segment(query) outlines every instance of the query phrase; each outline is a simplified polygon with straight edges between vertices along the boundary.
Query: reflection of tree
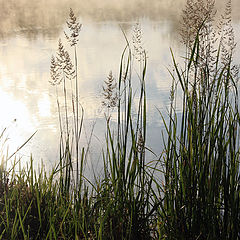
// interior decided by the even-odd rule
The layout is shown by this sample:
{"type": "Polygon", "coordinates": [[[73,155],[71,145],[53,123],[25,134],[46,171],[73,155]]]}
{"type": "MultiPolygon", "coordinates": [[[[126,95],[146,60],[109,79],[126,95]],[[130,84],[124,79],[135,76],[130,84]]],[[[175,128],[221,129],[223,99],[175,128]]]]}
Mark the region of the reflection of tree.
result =
{"type": "MultiPolygon", "coordinates": [[[[11,34],[16,31],[22,31],[27,37],[34,38],[34,35],[39,34],[37,33],[45,34],[47,29],[48,34],[57,36],[58,32],[58,26],[61,26],[64,21],[64,14],[59,14],[60,8],[60,4],[57,8],[55,1],[49,1],[43,0],[37,1],[21,0],[17,1],[13,0],[6,1],[2,1],[1,4],[0,27],[0,37],[5,37],[11,34]]],[[[68,9],[64,10],[64,9],[60,12],[66,11],[66,13],[68,9]]]]}
{"type": "Polygon", "coordinates": [[[1,7],[0,24],[0,37],[5,37],[15,31],[24,30],[24,34],[32,36],[37,33],[43,33],[47,30],[51,30],[50,34],[56,36],[58,33],[57,27],[61,27],[64,23],[70,7],[71,7],[76,11],[77,15],[92,19],[95,21],[106,21],[110,20],[125,21],[135,20],[140,17],[146,16],[154,20],[158,19],[169,18],[171,10],[166,11],[166,8],[162,1],[154,0],[145,1],[147,0],[133,1],[129,2],[124,0],[118,1],[112,0],[114,1],[107,0],[103,1],[91,0],[87,1],[79,0],[72,0],[68,1],[60,0],[38,0],[40,1],[32,0],[33,1],[25,0],[9,0],[7,1],[1,0],[0,7],[1,7]]]}

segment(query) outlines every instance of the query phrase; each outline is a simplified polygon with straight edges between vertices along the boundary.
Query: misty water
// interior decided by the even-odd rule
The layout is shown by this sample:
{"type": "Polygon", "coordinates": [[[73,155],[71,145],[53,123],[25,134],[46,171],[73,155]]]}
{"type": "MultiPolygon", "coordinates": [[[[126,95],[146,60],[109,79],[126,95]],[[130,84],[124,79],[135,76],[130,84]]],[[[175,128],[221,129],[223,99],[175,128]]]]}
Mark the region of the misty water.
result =
{"type": "MultiPolygon", "coordinates": [[[[159,111],[166,113],[169,103],[169,95],[171,83],[171,78],[168,72],[172,64],[170,46],[179,62],[184,53],[184,47],[180,44],[179,29],[180,12],[184,5],[184,1],[137,1],[129,3],[125,1],[107,1],[100,3],[90,0],[87,4],[82,1],[41,1],[1,1],[0,46],[0,108],[1,112],[0,125],[1,129],[7,128],[6,136],[10,154],[20,146],[36,131],[35,136],[17,153],[23,162],[27,161],[32,153],[34,160],[34,164],[38,165],[42,161],[48,167],[53,166],[58,159],[58,147],[59,131],[55,89],[49,84],[50,76],[49,72],[51,56],[56,52],[59,38],[64,39],[63,31],[66,27],[65,21],[68,17],[69,6],[73,8],[83,25],[78,44],[78,57],[79,87],[80,101],[84,109],[84,129],[81,143],[86,145],[93,127],[94,131],[90,148],[89,166],[96,163],[101,157],[101,150],[104,146],[105,122],[101,95],[103,82],[111,70],[116,80],[118,76],[120,58],[126,43],[122,30],[131,42],[133,25],[139,22],[143,33],[142,38],[143,46],[147,53],[147,76],[146,80],[147,94],[147,125],[148,129],[147,144],[158,156],[161,150],[163,124],[159,111]]],[[[237,42],[239,42],[239,15],[240,5],[237,1],[233,1],[233,22],[237,42]]],[[[222,9],[222,1],[217,1],[219,9],[222,9]]],[[[236,53],[236,59],[239,60],[239,49],[236,53]]],[[[63,40],[63,44],[67,46],[67,42],[63,40]]]]}

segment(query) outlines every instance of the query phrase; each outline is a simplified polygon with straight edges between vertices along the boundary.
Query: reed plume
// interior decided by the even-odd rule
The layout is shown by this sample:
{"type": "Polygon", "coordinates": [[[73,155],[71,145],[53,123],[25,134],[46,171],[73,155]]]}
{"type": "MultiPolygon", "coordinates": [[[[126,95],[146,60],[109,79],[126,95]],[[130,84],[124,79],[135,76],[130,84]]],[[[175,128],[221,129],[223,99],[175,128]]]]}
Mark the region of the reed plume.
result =
{"type": "Polygon", "coordinates": [[[71,80],[74,78],[75,74],[74,65],[73,67],[72,61],[67,50],[66,51],[62,43],[61,39],[59,39],[57,55],[56,58],[58,67],[62,72],[62,76],[61,81],[63,81],[64,77],[65,77],[70,80],[71,80]]]}
{"type": "Polygon", "coordinates": [[[81,30],[82,26],[83,25],[78,22],[77,23],[77,19],[72,9],[73,8],[70,8],[69,19],[70,20],[66,22],[70,33],[64,32],[67,40],[68,40],[71,46],[76,46],[79,39],[79,34],[81,30]]]}
{"type": "Polygon", "coordinates": [[[133,27],[132,37],[133,49],[133,55],[136,59],[136,60],[140,62],[144,60],[144,53],[145,51],[143,47],[143,42],[142,40],[143,34],[142,30],[141,25],[138,21],[133,27]]]}
{"type": "Polygon", "coordinates": [[[51,59],[50,68],[50,72],[51,80],[49,80],[49,82],[52,86],[59,85],[61,81],[58,79],[60,79],[60,75],[57,61],[56,60],[55,56],[52,55],[51,59]]]}
{"type": "Polygon", "coordinates": [[[112,71],[110,71],[108,76],[104,83],[105,86],[102,86],[103,92],[102,91],[103,98],[102,105],[108,109],[109,110],[110,110],[116,107],[117,105],[118,100],[117,85],[115,78],[113,76],[112,71]]]}

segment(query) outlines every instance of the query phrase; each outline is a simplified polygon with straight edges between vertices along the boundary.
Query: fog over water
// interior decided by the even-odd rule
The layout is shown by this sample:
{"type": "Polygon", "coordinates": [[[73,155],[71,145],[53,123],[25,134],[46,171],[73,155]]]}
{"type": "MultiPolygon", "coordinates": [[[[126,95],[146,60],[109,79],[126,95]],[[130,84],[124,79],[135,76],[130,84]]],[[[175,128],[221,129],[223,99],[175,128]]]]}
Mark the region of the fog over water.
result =
{"type": "MultiPolygon", "coordinates": [[[[37,131],[35,136],[18,155],[27,160],[31,153],[38,163],[42,160],[47,161],[47,165],[52,165],[57,158],[58,152],[58,123],[55,90],[48,82],[50,78],[49,70],[51,57],[56,51],[59,38],[65,39],[63,32],[65,28],[70,6],[83,24],[78,46],[80,101],[85,111],[85,122],[82,143],[86,143],[89,136],[89,129],[95,126],[91,152],[95,160],[101,157],[101,149],[103,145],[105,120],[101,111],[101,96],[102,84],[111,69],[117,79],[118,73],[120,56],[126,44],[120,25],[130,41],[132,36],[132,27],[135,22],[140,22],[143,33],[143,42],[148,58],[147,78],[148,106],[148,140],[151,147],[158,155],[161,150],[161,132],[163,128],[158,109],[166,111],[169,101],[169,94],[171,79],[167,69],[171,66],[170,46],[172,48],[177,60],[184,54],[179,35],[179,22],[181,18],[181,11],[185,4],[185,0],[90,0],[86,1],[80,0],[0,0],[0,108],[1,114],[0,127],[8,127],[9,137],[12,151],[21,145],[33,132],[37,131]]],[[[237,43],[239,40],[240,0],[232,0],[232,7],[233,20],[237,43]]],[[[216,0],[216,5],[220,15],[224,8],[225,0],[216,0]]],[[[238,60],[240,55],[237,48],[236,54],[238,60]]],[[[67,46],[67,42],[63,40],[64,45],[67,46]]]]}
{"type": "MultiPolygon", "coordinates": [[[[36,33],[47,34],[53,34],[57,35],[62,25],[65,21],[70,7],[73,8],[76,13],[81,19],[91,21],[135,21],[140,18],[146,18],[153,21],[168,20],[172,21],[177,27],[180,17],[182,8],[183,8],[186,0],[104,0],[102,1],[96,0],[27,0],[0,0],[1,13],[0,16],[0,36],[5,36],[16,31],[25,30],[25,34],[32,38],[36,33]]],[[[232,14],[234,22],[240,19],[240,0],[232,0],[232,14]]],[[[217,8],[220,12],[224,9],[225,1],[221,0],[216,0],[216,4],[217,8]]]]}

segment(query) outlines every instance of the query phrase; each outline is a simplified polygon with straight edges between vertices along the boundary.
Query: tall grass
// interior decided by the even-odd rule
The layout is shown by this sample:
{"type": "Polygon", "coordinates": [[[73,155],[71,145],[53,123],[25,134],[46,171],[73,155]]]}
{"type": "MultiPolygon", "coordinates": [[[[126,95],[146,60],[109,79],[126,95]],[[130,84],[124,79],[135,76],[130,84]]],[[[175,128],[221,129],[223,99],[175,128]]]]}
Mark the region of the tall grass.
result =
{"type": "MultiPolygon", "coordinates": [[[[71,58],[60,40],[56,57],[52,57],[51,66],[52,83],[56,88],[60,130],[60,144],[59,163],[48,175],[43,168],[38,174],[34,171],[32,157],[28,167],[16,172],[16,165],[8,172],[3,166],[0,170],[0,239],[152,239],[238,239],[240,235],[240,169],[239,154],[240,140],[239,131],[240,123],[237,74],[237,68],[233,63],[233,44],[229,49],[227,57],[225,53],[228,47],[223,43],[225,38],[220,38],[218,50],[212,52],[213,47],[203,38],[203,34],[210,25],[205,17],[198,28],[193,41],[187,43],[186,57],[183,70],[178,66],[172,53],[174,73],[170,73],[173,79],[169,117],[163,121],[165,125],[164,151],[156,162],[147,158],[146,134],[147,130],[147,101],[145,84],[147,80],[147,57],[141,42],[141,30],[139,24],[134,27],[133,47],[126,38],[126,46],[121,57],[117,82],[111,71],[103,87],[103,105],[106,109],[106,130],[105,147],[102,154],[104,173],[93,183],[89,182],[84,174],[84,162],[86,158],[86,152],[79,144],[83,119],[83,113],[79,102],[80,92],[78,88],[76,44],[81,25],[77,21],[71,9],[68,25],[71,32],[65,35],[74,49],[75,64],[72,64],[71,58]],[[182,107],[180,112],[176,110],[177,93],[182,95],[182,107]],[[116,117],[112,116],[112,111],[116,112],[116,117]],[[137,66],[137,75],[133,70],[137,66]],[[62,97],[59,93],[59,88],[63,93],[62,97]],[[135,87],[136,80],[140,84],[135,87]],[[157,173],[161,172],[160,179],[157,173]]],[[[226,29],[231,29],[229,24],[226,29]]]]}
{"type": "MultiPolygon", "coordinates": [[[[164,178],[165,176],[164,187],[160,186],[163,192],[163,202],[159,210],[161,222],[161,230],[170,239],[237,239],[239,236],[239,219],[240,215],[239,210],[240,199],[239,148],[239,119],[238,92],[234,81],[231,76],[230,65],[224,66],[218,69],[212,82],[209,82],[209,72],[205,69],[202,76],[204,76],[203,81],[207,81],[209,89],[205,89],[205,86],[198,85],[190,91],[191,86],[186,77],[180,73],[175,61],[174,64],[184,96],[182,117],[178,116],[172,104],[169,126],[165,122],[168,135],[165,147],[164,161],[165,169],[164,178]]],[[[193,52],[193,57],[189,62],[189,67],[196,63],[198,56],[197,52],[193,52]]],[[[196,41],[196,50],[198,44],[196,41]]]]}
{"type": "Polygon", "coordinates": [[[148,239],[150,235],[150,228],[149,220],[146,216],[150,210],[150,192],[152,180],[146,176],[145,142],[146,140],[146,94],[145,89],[146,67],[146,57],[144,51],[141,63],[143,67],[139,77],[140,84],[139,93],[139,100],[137,106],[134,106],[133,101],[134,100],[132,82],[132,68],[133,60],[130,46],[127,41],[127,45],[122,55],[118,82],[117,91],[119,93],[117,109],[117,127],[112,130],[110,121],[107,121],[107,135],[106,142],[107,146],[106,153],[103,155],[105,164],[105,175],[102,192],[99,193],[102,198],[102,202],[107,200],[107,205],[102,207],[106,208],[102,223],[105,228],[104,232],[103,239],[108,239],[108,232],[112,232],[112,239],[132,239],[134,236],[141,239],[148,239]],[[137,117],[133,119],[133,111],[137,111],[137,117]]]}
{"type": "Polygon", "coordinates": [[[239,134],[240,120],[239,116],[238,77],[236,73],[236,67],[233,63],[233,46],[223,46],[222,38],[211,61],[207,61],[207,54],[202,51],[204,43],[201,39],[201,30],[206,26],[204,21],[198,29],[195,39],[191,47],[191,51],[186,61],[186,68],[183,72],[177,64],[173,55],[173,62],[176,76],[172,75],[173,81],[172,101],[170,109],[169,122],[165,121],[165,125],[167,133],[167,138],[165,142],[163,159],[164,163],[164,185],[157,184],[159,189],[162,193],[162,201],[158,208],[159,218],[159,237],[165,239],[238,239],[240,235],[239,229],[240,225],[240,189],[239,134]],[[175,106],[177,85],[179,85],[183,96],[182,113],[178,115],[175,106]],[[231,48],[227,55],[225,51],[226,47],[231,48]]]}
{"type": "Polygon", "coordinates": [[[69,19],[66,23],[68,31],[63,33],[73,49],[74,59],[74,65],[69,53],[65,48],[60,38],[56,57],[52,57],[50,70],[51,76],[51,84],[56,87],[56,94],[59,117],[60,133],[60,159],[59,163],[60,171],[60,179],[63,191],[68,192],[73,184],[75,189],[82,188],[82,181],[83,163],[86,153],[83,148],[81,149],[79,145],[83,123],[84,112],[79,101],[78,71],[77,45],[82,25],[78,21],[71,8],[70,10],[69,19]],[[63,111],[61,108],[61,99],[58,93],[58,89],[62,84],[63,96],[63,111]]]}

